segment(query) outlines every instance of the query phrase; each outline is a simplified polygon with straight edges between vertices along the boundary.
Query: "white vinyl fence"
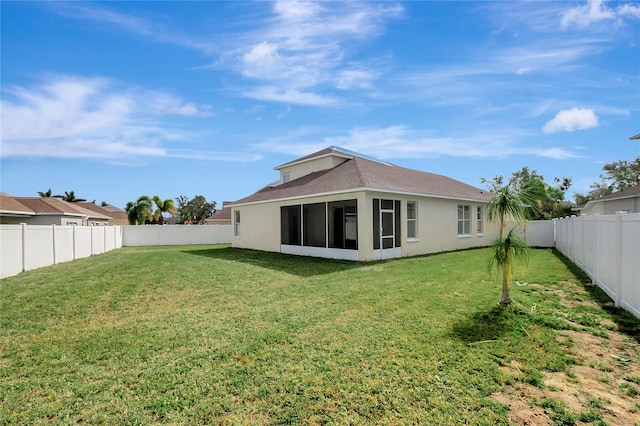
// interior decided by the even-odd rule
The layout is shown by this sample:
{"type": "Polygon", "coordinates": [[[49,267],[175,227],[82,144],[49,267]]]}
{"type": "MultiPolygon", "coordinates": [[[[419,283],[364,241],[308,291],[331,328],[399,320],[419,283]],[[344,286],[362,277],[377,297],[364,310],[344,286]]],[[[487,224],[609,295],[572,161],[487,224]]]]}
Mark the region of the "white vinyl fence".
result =
{"type": "Polygon", "coordinates": [[[591,215],[561,219],[556,220],[556,248],[592,278],[593,283],[597,285],[610,296],[617,306],[621,306],[640,318],[640,212],[629,214],[603,215],[591,215]]]}
{"type": "Polygon", "coordinates": [[[145,246],[170,245],[222,244],[231,242],[233,225],[154,225],[134,226],[128,225],[123,227],[123,246],[145,246]]]}
{"type": "Polygon", "coordinates": [[[21,272],[103,253],[122,247],[122,226],[84,226],[32,225],[20,224],[18,225],[0,225],[0,278],[16,275],[21,272]]]}

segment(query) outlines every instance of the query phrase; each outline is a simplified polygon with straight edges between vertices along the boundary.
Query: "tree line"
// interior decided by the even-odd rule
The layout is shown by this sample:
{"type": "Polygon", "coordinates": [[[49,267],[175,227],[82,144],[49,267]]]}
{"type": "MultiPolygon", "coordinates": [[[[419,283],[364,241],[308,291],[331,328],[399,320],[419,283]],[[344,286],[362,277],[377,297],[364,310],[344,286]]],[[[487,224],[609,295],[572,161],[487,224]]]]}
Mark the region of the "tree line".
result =
{"type": "Polygon", "coordinates": [[[167,219],[171,218],[173,223],[180,224],[200,224],[204,223],[205,219],[212,216],[215,213],[216,201],[207,202],[205,197],[198,195],[191,199],[183,195],[176,198],[178,205],[174,203],[173,199],[163,199],[156,195],[152,197],[144,195],[139,197],[136,201],[129,201],[124,209],[127,213],[128,220],[130,225],[157,224],[163,225],[167,219]]]}

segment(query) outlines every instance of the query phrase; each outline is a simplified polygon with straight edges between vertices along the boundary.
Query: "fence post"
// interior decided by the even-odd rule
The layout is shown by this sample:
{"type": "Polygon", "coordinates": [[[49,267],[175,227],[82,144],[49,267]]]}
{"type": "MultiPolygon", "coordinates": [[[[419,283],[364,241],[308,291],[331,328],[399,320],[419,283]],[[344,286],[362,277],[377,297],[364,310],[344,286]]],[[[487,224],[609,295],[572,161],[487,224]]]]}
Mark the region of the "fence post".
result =
{"type": "Polygon", "coordinates": [[[25,223],[21,223],[22,229],[22,272],[26,271],[26,256],[27,252],[26,247],[26,240],[27,224],[25,223]]]}
{"type": "Polygon", "coordinates": [[[72,224],[73,228],[72,236],[73,244],[72,243],[73,251],[73,259],[75,260],[77,259],[76,244],[76,240],[77,236],[76,231],[76,223],[72,224]]]}
{"type": "Polygon", "coordinates": [[[104,229],[103,236],[104,234],[103,245],[103,252],[106,253],[107,251],[107,225],[104,225],[104,229]]]}
{"type": "Polygon", "coordinates": [[[57,248],[56,245],[56,225],[54,224],[52,224],[52,233],[53,253],[53,263],[54,265],[57,264],[56,253],[57,248]]]}
{"type": "Polygon", "coordinates": [[[592,279],[592,284],[597,285],[597,279],[599,259],[597,255],[598,237],[598,231],[599,227],[598,220],[598,216],[594,216],[593,227],[592,255],[593,268],[592,279]]]}
{"type": "Polygon", "coordinates": [[[615,233],[617,238],[615,250],[616,254],[615,258],[616,260],[616,266],[614,279],[615,281],[614,286],[616,287],[615,302],[615,307],[620,307],[623,296],[622,274],[623,260],[623,245],[622,222],[622,214],[616,214],[616,229],[615,233]]]}

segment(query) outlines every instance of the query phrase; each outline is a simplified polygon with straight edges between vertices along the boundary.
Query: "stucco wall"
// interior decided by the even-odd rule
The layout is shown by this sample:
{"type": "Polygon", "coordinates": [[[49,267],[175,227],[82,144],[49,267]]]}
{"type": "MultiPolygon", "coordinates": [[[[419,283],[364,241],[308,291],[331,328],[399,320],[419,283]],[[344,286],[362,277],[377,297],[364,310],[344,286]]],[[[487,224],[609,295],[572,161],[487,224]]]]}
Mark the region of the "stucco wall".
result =
{"type": "Polygon", "coordinates": [[[317,171],[330,169],[346,161],[347,159],[335,156],[327,156],[312,160],[312,161],[305,162],[280,169],[281,176],[280,179],[282,181],[283,176],[286,172],[290,174],[290,180],[293,180],[317,171]]]}
{"type": "Polygon", "coordinates": [[[235,210],[240,211],[241,216],[240,235],[232,238],[232,247],[281,252],[280,221],[280,207],[298,204],[306,204],[354,199],[358,200],[358,260],[367,261],[377,259],[373,247],[373,198],[401,200],[401,234],[402,256],[410,256],[469,248],[487,246],[491,244],[498,234],[497,226],[484,219],[484,231],[482,235],[477,235],[476,208],[483,203],[393,194],[378,192],[360,192],[300,199],[233,207],[232,217],[235,217],[235,210]],[[471,206],[471,236],[458,237],[458,204],[471,206]],[[407,201],[414,201],[417,205],[417,220],[418,237],[416,241],[407,241],[407,201]]]}
{"type": "Polygon", "coordinates": [[[614,214],[617,212],[640,212],[640,197],[635,197],[631,198],[628,198],[616,200],[590,201],[582,211],[581,214],[588,215],[603,214],[614,214]]]}
{"type": "MultiPolygon", "coordinates": [[[[484,204],[478,202],[462,201],[406,195],[396,195],[385,193],[369,193],[367,203],[368,217],[372,218],[373,198],[401,200],[401,220],[402,256],[411,256],[476,247],[489,246],[498,235],[498,227],[486,221],[486,212],[483,207],[484,223],[484,231],[482,235],[477,235],[476,207],[484,204]],[[458,205],[469,205],[471,209],[471,237],[458,237],[458,205]],[[407,201],[414,201],[417,206],[417,239],[409,241],[407,237],[407,201]]],[[[369,249],[365,260],[374,260],[371,231],[368,231],[370,238],[365,247],[369,249]]],[[[368,230],[372,229],[371,218],[366,226],[368,230]]]]}
{"type": "MultiPolygon", "coordinates": [[[[321,202],[328,202],[354,199],[358,199],[358,210],[364,201],[364,193],[358,192],[330,196],[316,197],[274,202],[243,206],[232,206],[232,221],[234,221],[236,210],[240,211],[241,216],[240,235],[232,237],[232,246],[239,248],[247,248],[268,251],[280,252],[281,241],[280,224],[280,207],[300,204],[309,204],[321,202]]],[[[358,224],[359,238],[362,238],[360,231],[362,225],[360,222],[362,215],[358,215],[359,220],[358,224]]]]}

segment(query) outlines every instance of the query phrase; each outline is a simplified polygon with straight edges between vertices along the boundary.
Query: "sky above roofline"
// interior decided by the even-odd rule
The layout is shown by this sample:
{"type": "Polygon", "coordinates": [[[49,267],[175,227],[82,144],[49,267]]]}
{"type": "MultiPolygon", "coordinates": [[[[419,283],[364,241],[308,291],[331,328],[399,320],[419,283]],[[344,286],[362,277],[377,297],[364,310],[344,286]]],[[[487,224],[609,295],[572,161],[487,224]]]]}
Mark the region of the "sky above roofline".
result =
{"type": "Polygon", "coordinates": [[[169,198],[200,195],[218,202],[242,198],[277,178],[272,167],[330,146],[338,146],[402,166],[442,174],[478,187],[482,178],[509,174],[527,165],[552,181],[553,177],[572,177],[573,185],[569,192],[586,192],[606,162],[635,159],[640,153],[640,142],[628,140],[640,130],[640,2],[589,1],[444,2],[2,2],[1,190],[16,196],[32,196],[51,187],[55,193],[73,190],[83,198],[122,206],[144,194],[169,198]]]}

